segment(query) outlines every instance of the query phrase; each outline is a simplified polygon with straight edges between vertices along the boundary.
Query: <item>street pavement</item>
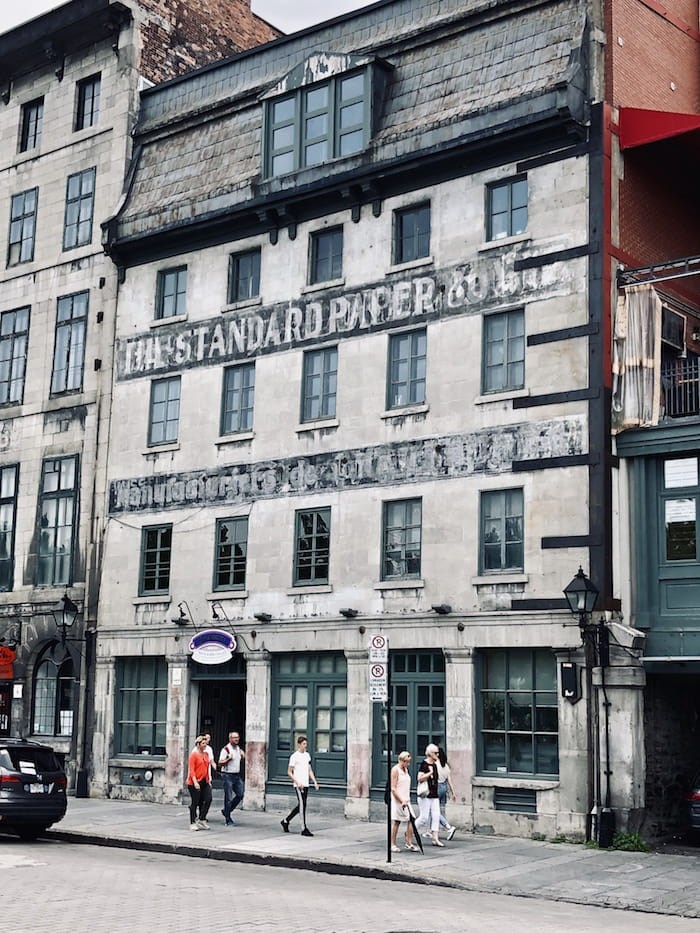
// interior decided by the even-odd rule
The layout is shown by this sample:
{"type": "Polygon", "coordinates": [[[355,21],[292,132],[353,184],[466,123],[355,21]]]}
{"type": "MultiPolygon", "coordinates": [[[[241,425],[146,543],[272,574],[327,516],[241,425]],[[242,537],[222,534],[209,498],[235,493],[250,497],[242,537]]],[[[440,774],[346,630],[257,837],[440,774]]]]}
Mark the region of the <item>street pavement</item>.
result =
{"type": "Polygon", "coordinates": [[[225,827],[218,800],[211,807],[208,831],[190,832],[187,806],[126,801],[70,798],[66,817],[47,832],[48,837],[75,842],[175,854],[182,856],[310,870],[324,873],[426,884],[466,890],[695,918],[700,918],[700,856],[599,850],[577,844],[545,842],[458,832],[444,848],[432,847],[429,840],[424,840],[425,854],[403,850],[388,861],[385,823],[352,821],[309,812],[309,825],[314,837],[301,837],[298,817],[291,825],[291,832],[283,833],[280,822],[283,812],[235,810],[235,827],[225,827]]]}

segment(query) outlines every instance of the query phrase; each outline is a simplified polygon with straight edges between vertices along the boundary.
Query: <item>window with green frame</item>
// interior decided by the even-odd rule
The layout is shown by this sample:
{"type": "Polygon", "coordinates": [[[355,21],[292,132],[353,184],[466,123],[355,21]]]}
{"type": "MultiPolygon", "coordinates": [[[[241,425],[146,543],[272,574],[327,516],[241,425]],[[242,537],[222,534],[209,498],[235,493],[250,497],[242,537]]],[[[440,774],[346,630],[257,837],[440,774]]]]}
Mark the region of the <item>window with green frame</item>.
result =
{"type": "Polygon", "coordinates": [[[328,507],[311,510],[299,510],[296,514],[295,551],[293,576],[295,585],[327,584],[329,579],[330,531],[331,509],[328,507]]]}
{"type": "Polygon", "coordinates": [[[139,596],[145,596],[165,594],[169,593],[172,548],[172,524],[158,526],[147,526],[142,529],[141,546],[141,561],[139,585],[139,596]]]}
{"type": "Polygon", "coordinates": [[[487,228],[486,235],[489,240],[518,235],[526,231],[528,222],[528,184],[526,176],[521,176],[487,186],[487,228]]]}
{"type": "Polygon", "coordinates": [[[525,351],[524,310],[518,309],[512,311],[484,316],[483,324],[483,337],[482,358],[483,362],[482,391],[486,393],[521,389],[524,385],[525,375],[525,351]]]}
{"type": "Polygon", "coordinates": [[[359,152],[367,145],[369,138],[372,76],[369,68],[358,71],[337,75],[326,81],[305,86],[292,93],[269,100],[266,105],[265,176],[277,176],[359,152]]]}
{"type": "Polygon", "coordinates": [[[479,683],[478,709],[479,729],[479,767],[482,774],[511,775],[550,778],[558,775],[558,699],[555,657],[550,649],[521,649],[488,649],[480,652],[478,669],[479,683]]]}
{"type": "Polygon", "coordinates": [[[386,410],[413,405],[425,404],[426,399],[427,349],[427,333],[425,329],[421,329],[389,336],[388,349],[387,388],[386,410]]]}
{"type": "Polygon", "coordinates": [[[391,501],[383,503],[383,538],[381,580],[420,578],[421,570],[422,506],[422,499],[415,499],[391,501]]]}
{"type": "MultiPolygon", "coordinates": [[[[392,721],[392,760],[394,764],[400,751],[407,750],[414,756],[414,769],[424,756],[425,747],[431,742],[446,748],[445,662],[442,651],[425,651],[412,652],[390,652],[390,678],[392,721]]],[[[372,773],[372,782],[375,787],[383,785],[387,774],[387,732],[386,707],[382,704],[373,704],[374,710],[372,773]]]]}
{"type": "Polygon", "coordinates": [[[118,755],[132,756],[144,754],[165,756],[166,751],[167,699],[167,665],[165,659],[154,657],[140,658],[122,658],[117,660],[116,668],[115,739],[115,750],[118,755]]]}
{"type": "Polygon", "coordinates": [[[509,489],[481,493],[481,537],[480,562],[482,572],[521,571],[524,567],[524,542],[523,489],[509,489]]]}
{"type": "Polygon", "coordinates": [[[306,351],[303,358],[302,397],[301,408],[302,422],[335,418],[336,407],[338,357],[337,347],[330,347],[319,350],[306,351]]]}
{"type": "Polygon", "coordinates": [[[296,741],[299,735],[307,735],[314,770],[320,782],[329,785],[344,785],[346,781],[347,729],[347,664],[344,654],[327,652],[319,654],[292,654],[276,656],[273,660],[271,743],[269,769],[269,780],[286,780],[289,757],[296,748],[296,741]]]}

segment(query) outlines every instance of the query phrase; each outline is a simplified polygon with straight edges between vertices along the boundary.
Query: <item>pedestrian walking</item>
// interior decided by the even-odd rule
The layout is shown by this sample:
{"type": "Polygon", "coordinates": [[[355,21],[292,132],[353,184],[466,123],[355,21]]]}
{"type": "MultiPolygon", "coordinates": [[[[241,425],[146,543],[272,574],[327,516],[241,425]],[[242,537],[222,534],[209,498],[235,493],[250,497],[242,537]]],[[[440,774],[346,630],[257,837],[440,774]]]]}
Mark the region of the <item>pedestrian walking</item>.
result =
{"type": "Polygon", "coordinates": [[[296,805],[281,822],[284,833],[289,833],[289,823],[297,814],[301,814],[302,831],[301,836],[313,836],[306,823],[306,809],[309,784],[312,780],[317,791],[319,786],[311,765],[311,757],[308,751],[308,740],[304,735],[297,737],[297,750],[289,757],[288,774],[293,783],[297,799],[296,805]]]}
{"type": "Polygon", "coordinates": [[[206,818],[212,800],[210,774],[210,758],[206,751],[208,739],[203,734],[196,738],[194,750],[190,753],[188,761],[187,788],[190,794],[190,831],[196,831],[202,829],[209,830],[209,825],[206,818]]]}
{"type": "Polygon", "coordinates": [[[234,826],[235,823],[231,816],[233,811],[242,802],[244,795],[244,785],[241,773],[241,765],[245,758],[245,752],[239,745],[240,737],[238,732],[232,731],[229,735],[229,741],[221,750],[219,757],[219,768],[222,778],[224,793],[224,806],[222,812],[227,826],[234,826]]]}
{"type": "Polygon", "coordinates": [[[397,840],[399,828],[404,824],[404,833],[405,849],[412,851],[418,851],[417,847],[414,842],[409,810],[410,804],[410,786],[411,780],[409,770],[411,756],[407,751],[403,751],[398,754],[397,764],[392,767],[390,778],[391,806],[391,852],[401,852],[397,840]]]}
{"type": "Polygon", "coordinates": [[[417,793],[420,811],[419,817],[416,821],[416,829],[423,826],[428,826],[433,846],[445,847],[439,838],[439,823],[440,811],[438,795],[438,779],[437,775],[438,747],[431,743],[426,747],[425,758],[419,767],[417,778],[417,793]]]}
{"type": "Polygon", "coordinates": [[[438,746],[438,753],[437,771],[438,783],[438,797],[440,809],[440,826],[447,830],[447,840],[451,841],[455,834],[456,828],[450,824],[446,817],[445,810],[448,795],[452,800],[456,800],[456,796],[451,779],[451,771],[444,748],[438,746]]]}

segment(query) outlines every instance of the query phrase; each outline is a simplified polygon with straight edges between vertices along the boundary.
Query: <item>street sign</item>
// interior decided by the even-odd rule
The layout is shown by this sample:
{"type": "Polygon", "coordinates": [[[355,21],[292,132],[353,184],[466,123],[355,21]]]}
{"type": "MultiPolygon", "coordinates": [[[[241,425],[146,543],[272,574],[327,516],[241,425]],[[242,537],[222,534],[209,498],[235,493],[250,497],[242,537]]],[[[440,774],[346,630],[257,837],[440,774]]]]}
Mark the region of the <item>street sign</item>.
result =
{"type": "Polygon", "coordinates": [[[370,635],[369,656],[369,694],[372,702],[388,702],[388,641],[386,637],[380,634],[370,635]]]}
{"type": "Polygon", "coordinates": [[[377,634],[370,635],[369,656],[369,662],[388,662],[388,640],[385,635],[377,634]]]}

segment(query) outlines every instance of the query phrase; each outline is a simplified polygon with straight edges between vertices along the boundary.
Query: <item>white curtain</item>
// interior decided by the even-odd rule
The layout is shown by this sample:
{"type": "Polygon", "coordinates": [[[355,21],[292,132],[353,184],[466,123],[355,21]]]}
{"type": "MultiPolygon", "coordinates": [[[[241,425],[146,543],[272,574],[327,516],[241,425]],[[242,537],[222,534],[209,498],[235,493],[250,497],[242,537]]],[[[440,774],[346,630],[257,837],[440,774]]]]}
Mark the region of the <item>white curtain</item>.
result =
{"type": "Polygon", "coordinates": [[[623,289],[619,295],[614,323],[613,344],[612,431],[616,434],[631,427],[648,427],[658,423],[660,411],[660,370],[662,303],[652,285],[639,285],[623,289]]]}

